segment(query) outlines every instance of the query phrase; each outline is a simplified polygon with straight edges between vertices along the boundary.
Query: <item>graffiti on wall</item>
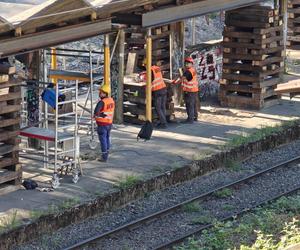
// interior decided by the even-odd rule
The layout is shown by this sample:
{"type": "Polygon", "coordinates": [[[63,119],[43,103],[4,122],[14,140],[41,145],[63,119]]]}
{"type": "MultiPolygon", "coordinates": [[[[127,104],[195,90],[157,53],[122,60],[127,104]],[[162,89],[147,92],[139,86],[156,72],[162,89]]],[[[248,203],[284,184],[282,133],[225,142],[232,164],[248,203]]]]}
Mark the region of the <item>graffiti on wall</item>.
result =
{"type": "Polygon", "coordinates": [[[222,51],[220,45],[216,45],[201,49],[195,49],[188,54],[194,59],[195,65],[196,70],[198,75],[198,79],[200,86],[200,97],[203,99],[210,96],[216,96],[218,92],[219,86],[219,80],[221,76],[222,70],[222,51]]]}

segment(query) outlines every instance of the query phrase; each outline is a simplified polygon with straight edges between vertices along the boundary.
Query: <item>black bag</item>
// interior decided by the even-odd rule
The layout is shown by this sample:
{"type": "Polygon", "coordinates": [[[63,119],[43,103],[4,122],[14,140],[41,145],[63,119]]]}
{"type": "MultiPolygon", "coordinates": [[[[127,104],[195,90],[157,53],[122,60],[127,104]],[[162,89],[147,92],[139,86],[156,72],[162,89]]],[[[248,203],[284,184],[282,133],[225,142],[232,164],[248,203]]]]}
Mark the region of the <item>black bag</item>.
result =
{"type": "Polygon", "coordinates": [[[150,121],[146,121],[146,122],[142,127],[137,137],[137,140],[142,139],[146,140],[144,141],[150,140],[152,135],[153,129],[153,125],[150,121]]]}
{"type": "Polygon", "coordinates": [[[38,184],[33,180],[24,180],[22,184],[26,189],[27,190],[32,190],[38,187],[38,184]]]}

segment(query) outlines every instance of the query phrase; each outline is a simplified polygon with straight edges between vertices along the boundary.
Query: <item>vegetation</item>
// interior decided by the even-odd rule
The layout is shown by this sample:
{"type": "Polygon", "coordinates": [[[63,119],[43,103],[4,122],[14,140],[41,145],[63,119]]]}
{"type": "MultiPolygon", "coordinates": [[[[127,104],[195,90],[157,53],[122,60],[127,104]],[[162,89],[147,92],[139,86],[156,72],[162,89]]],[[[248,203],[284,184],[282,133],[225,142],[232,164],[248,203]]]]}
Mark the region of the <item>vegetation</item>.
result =
{"type": "Polygon", "coordinates": [[[226,160],[225,164],[225,168],[226,168],[232,171],[239,171],[241,170],[241,166],[239,162],[238,161],[234,161],[234,160],[229,159],[227,160],[226,160]]]}
{"type": "Polygon", "coordinates": [[[140,180],[140,177],[139,177],[135,175],[125,175],[127,176],[123,176],[119,178],[119,179],[115,185],[117,187],[120,189],[125,189],[130,188],[137,184],[140,180]]]}
{"type": "Polygon", "coordinates": [[[198,203],[197,202],[193,202],[191,203],[185,204],[183,207],[183,211],[186,212],[190,212],[188,213],[195,212],[199,212],[201,208],[200,207],[198,203]]]}
{"type": "Polygon", "coordinates": [[[11,215],[4,218],[0,220],[0,233],[13,229],[17,227],[21,224],[21,222],[17,217],[17,210],[14,210],[12,214],[11,215]]]}
{"type": "Polygon", "coordinates": [[[275,126],[263,126],[259,129],[255,129],[252,133],[243,133],[240,135],[235,136],[230,139],[224,146],[226,148],[231,148],[241,146],[241,145],[256,141],[264,138],[272,134],[277,133],[283,131],[300,122],[297,120],[293,120],[291,121],[285,121],[275,126]]]}
{"type": "Polygon", "coordinates": [[[219,198],[226,198],[232,196],[232,190],[228,188],[223,188],[225,189],[222,189],[214,193],[215,196],[219,198]]]}
{"type": "Polygon", "coordinates": [[[240,218],[232,221],[222,222],[214,222],[214,227],[209,230],[205,230],[199,239],[191,238],[187,244],[176,248],[179,250],[219,250],[235,249],[246,250],[255,250],[259,249],[264,250],[270,250],[285,249],[286,247],[300,243],[300,224],[299,220],[300,206],[300,194],[290,197],[284,197],[273,203],[259,208],[246,214],[240,218]]]}
{"type": "Polygon", "coordinates": [[[208,215],[201,215],[203,216],[199,216],[195,218],[192,220],[192,224],[199,224],[204,225],[211,224],[215,219],[212,217],[208,215]]]}

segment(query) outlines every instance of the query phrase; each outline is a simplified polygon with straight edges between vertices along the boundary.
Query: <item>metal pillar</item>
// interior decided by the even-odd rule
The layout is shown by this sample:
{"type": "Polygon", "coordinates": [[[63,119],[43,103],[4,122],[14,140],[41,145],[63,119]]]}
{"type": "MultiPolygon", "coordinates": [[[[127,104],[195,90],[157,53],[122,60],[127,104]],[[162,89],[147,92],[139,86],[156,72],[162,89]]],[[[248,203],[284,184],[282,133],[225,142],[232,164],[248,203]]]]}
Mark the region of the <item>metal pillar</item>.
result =
{"type": "Polygon", "coordinates": [[[152,76],[151,72],[152,60],[152,45],[151,28],[148,28],[147,33],[146,51],[147,69],[147,74],[146,93],[146,118],[148,121],[152,121],[152,76]]]}
{"type": "MultiPolygon", "coordinates": [[[[104,48],[104,84],[109,86],[110,88],[110,54],[109,39],[109,35],[107,34],[105,35],[104,48]]],[[[112,93],[109,93],[109,97],[111,94],[112,93]]]]}
{"type": "MultiPolygon", "coordinates": [[[[51,48],[51,68],[52,70],[56,70],[57,68],[57,61],[56,50],[55,48],[51,48]]],[[[57,79],[52,79],[52,82],[55,84],[57,84],[57,79]]]]}

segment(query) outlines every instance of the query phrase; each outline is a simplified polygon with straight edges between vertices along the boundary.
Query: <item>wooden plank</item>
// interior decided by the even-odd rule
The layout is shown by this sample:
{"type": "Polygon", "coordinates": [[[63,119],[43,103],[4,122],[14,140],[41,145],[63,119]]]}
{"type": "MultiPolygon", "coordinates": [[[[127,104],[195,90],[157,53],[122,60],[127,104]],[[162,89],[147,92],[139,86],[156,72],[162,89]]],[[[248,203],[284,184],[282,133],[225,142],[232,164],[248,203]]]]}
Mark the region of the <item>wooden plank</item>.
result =
{"type": "Polygon", "coordinates": [[[13,93],[10,93],[2,95],[0,93],[0,102],[5,101],[17,99],[20,99],[21,97],[21,92],[17,92],[13,93]]]}
{"type": "Polygon", "coordinates": [[[0,158],[0,169],[3,168],[5,168],[10,166],[15,165],[19,163],[19,161],[18,157],[2,157],[4,158],[0,158]]]}
{"type": "Polygon", "coordinates": [[[0,73],[2,74],[6,74],[10,75],[11,74],[15,74],[16,72],[16,67],[12,66],[8,64],[0,64],[0,73]]]}
{"type": "Polygon", "coordinates": [[[253,93],[261,93],[261,89],[254,88],[250,85],[246,85],[232,84],[228,84],[224,85],[221,85],[223,91],[232,91],[236,92],[253,93]]]}
{"type": "Polygon", "coordinates": [[[5,120],[0,119],[0,128],[3,128],[11,126],[18,125],[20,124],[21,118],[19,117],[11,119],[3,119],[5,120]]]}
{"type": "Polygon", "coordinates": [[[247,21],[231,20],[225,20],[225,24],[229,26],[241,27],[246,28],[269,28],[272,26],[268,23],[263,23],[247,21]]]}
{"type": "Polygon", "coordinates": [[[269,79],[259,82],[252,83],[252,86],[255,88],[262,88],[274,86],[280,83],[281,81],[281,79],[279,78],[273,78],[269,79]]]}
{"type": "Polygon", "coordinates": [[[3,83],[7,82],[9,79],[9,75],[5,74],[1,74],[0,77],[0,84],[3,83]]]}
{"type": "Polygon", "coordinates": [[[266,66],[262,67],[258,66],[252,66],[252,64],[233,63],[231,64],[223,64],[223,69],[228,70],[238,71],[240,70],[244,71],[257,72],[261,72],[267,70],[267,68],[266,66]]]}
{"type": "Polygon", "coordinates": [[[258,76],[253,76],[241,74],[237,74],[231,73],[233,74],[223,73],[222,78],[228,80],[238,81],[255,82],[259,81],[262,79],[258,76]]]}
{"type": "Polygon", "coordinates": [[[31,51],[46,47],[48,47],[73,41],[98,35],[106,32],[111,30],[111,20],[102,20],[96,21],[83,23],[75,25],[71,25],[67,27],[50,30],[29,35],[22,36],[17,38],[13,38],[1,40],[0,47],[0,55],[3,57],[19,53],[22,53],[31,51]]]}
{"type": "Polygon", "coordinates": [[[11,171],[5,170],[7,171],[0,170],[0,184],[6,183],[21,178],[22,173],[20,172],[22,171],[11,171]]]}
{"type": "Polygon", "coordinates": [[[20,133],[19,131],[0,131],[0,142],[6,141],[13,138],[17,137],[20,133]]]}
{"type": "Polygon", "coordinates": [[[138,54],[136,53],[129,52],[128,55],[128,57],[126,67],[126,75],[130,75],[134,73],[137,65],[138,54]]]}
{"type": "Polygon", "coordinates": [[[9,105],[4,108],[6,109],[0,109],[0,115],[5,114],[6,114],[14,112],[19,112],[21,109],[21,105],[9,105]]]}
{"type": "Polygon", "coordinates": [[[223,47],[228,48],[239,48],[256,49],[262,49],[267,48],[266,44],[258,44],[250,43],[246,43],[239,41],[241,42],[224,42],[226,41],[222,42],[223,47]]]}
{"type": "Polygon", "coordinates": [[[282,57],[269,57],[262,61],[259,60],[255,61],[255,59],[252,63],[253,66],[263,66],[274,63],[283,62],[284,58],[282,57]]]}
{"type": "Polygon", "coordinates": [[[299,93],[300,91],[300,80],[295,80],[291,81],[287,83],[283,84],[279,84],[275,90],[275,91],[277,94],[292,93],[299,93]]]}
{"type": "Polygon", "coordinates": [[[0,155],[3,155],[14,152],[19,150],[19,146],[17,145],[0,145],[0,155]]]}

